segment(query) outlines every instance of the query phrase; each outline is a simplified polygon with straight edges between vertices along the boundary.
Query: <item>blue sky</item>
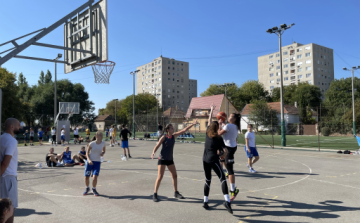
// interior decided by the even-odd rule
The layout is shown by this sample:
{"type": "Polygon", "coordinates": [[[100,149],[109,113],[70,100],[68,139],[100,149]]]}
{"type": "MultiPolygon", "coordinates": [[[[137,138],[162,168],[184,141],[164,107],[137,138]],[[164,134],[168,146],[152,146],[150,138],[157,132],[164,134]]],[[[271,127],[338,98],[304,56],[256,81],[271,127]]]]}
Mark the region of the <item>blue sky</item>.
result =
{"type": "MultiPolygon", "coordinates": [[[[72,81],[82,83],[90,95],[90,99],[95,102],[96,111],[104,107],[109,100],[116,98],[124,98],[132,93],[132,77],[129,72],[159,56],[162,52],[163,56],[190,62],[190,78],[198,79],[198,95],[213,83],[234,82],[239,85],[248,80],[253,79],[257,80],[257,56],[274,52],[278,49],[278,36],[265,33],[267,29],[284,23],[288,24],[293,23],[297,24],[283,34],[283,46],[295,41],[304,44],[315,43],[334,49],[335,78],[349,77],[350,73],[342,71],[342,67],[360,65],[359,43],[360,29],[360,4],[358,0],[303,0],[299,1],[277,0],[230,0],[226,1],[200,0],[167,1],[162,0],[108,0],[109,50],[109,59],[117,63],[108,85],[95,85],[93,74],[90,67],[65,75],[63,65],[58,65],[58,79],[67,78],[72,81]]],[[[0,11],[1,43],[50,25],[87,1],[85,0],[64,0],[60,1],[38,0],[18,0],[14,1],[2,1],[0,11]]],[[[13,72],[24,74],[30,84],[36,84],[41,70],[54,72],[54,63],[19,59],[14,58],[1,66],[13,72]]],[[[24,55],[54,59],[61,50],[31,46],[20,54],[24,55]]],[[[63,31],[62,26],[39,41],[50,44],[63,45],[63,31]]],[[[8,45],[0,48],[0,52],[12,46],[8,45]]]]}

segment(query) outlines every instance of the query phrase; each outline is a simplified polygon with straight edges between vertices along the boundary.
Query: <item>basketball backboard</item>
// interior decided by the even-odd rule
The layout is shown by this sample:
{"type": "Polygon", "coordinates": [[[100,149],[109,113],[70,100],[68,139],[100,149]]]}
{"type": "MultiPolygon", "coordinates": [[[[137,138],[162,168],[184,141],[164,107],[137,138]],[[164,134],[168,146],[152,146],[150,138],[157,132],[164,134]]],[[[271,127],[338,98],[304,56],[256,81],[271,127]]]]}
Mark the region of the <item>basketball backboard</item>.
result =
{"type": "Polygon", "coordinates": [[[64,47],[73,49],[75,50],[64,50],[64,57],[65,63],[63,72],[68,73],[96,63],[108,60],[108,40],[107,9],[107,0],[101,0],[93,5],[90,4],[89,8],[78,14],[65,22],[64,29],[64,47]],[[80,51],[73,51],[78,50],[80,51]]]}
{"type": "Polygon", "coordinates": [[[59,114],[79,114],[80,112],[80,103],[78,102],[59,102],[59,114]]]}

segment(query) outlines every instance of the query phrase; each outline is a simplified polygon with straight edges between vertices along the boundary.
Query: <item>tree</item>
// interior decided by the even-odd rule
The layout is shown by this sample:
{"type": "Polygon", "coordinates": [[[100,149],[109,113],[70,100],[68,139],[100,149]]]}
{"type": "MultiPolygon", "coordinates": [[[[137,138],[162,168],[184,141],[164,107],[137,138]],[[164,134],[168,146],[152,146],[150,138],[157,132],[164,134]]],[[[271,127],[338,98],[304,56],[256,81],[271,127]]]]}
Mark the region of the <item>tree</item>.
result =
{"type": "Polygon", "coordinates": [[[249,119],[250,121],[255,123],[255,127],[258,132],[260,126],[269,129],[276,127],[278,124],[277,111],[270,108],[265,100],[253,100],[251,107],[250,105],[251,110],[250,112],[249,119]]]}
{"type": "Polygon", "coordinates": [[[308,109],[318,107],[322,101],[321,98],[321,93],[319,87],[305,83],[300,83],[298,86],[297,90],[295,91],[295,95],[293,96],[293,100],[298,102],[298,106],[300,119],[302,123],[307,124],[312,124],[311,114],[309,118],[308,114],[308,109]]]}
{"type": "Polygon", "coordinates": [[[39,85],[44,84],[45,84],[45,76],[43,71],[41,71],[40,76],[38,82],[39,85]]]}
{"type": "Polygon", "coordinates": [[[52,76],[50,71],[48,69],[44,79],[44,83],[47,84],[52,82],[52,76]]]}
{"type": "MultiPolygon", "coordinates": [[[[295,103],[294,98],[295,93],[298,87],[298,85],[294,85],[283,86],[283,96],[284,104],[288,105],[292,105],[295,103]]],[[[272,93],[271,97],[273,102],[280,102],[280,88],[274,88],[272,92],[272,93]]]]}
{"type": "Polygon", "coordinates": [[[12,117],[21,120],[22,112],[22,104],[16,92],[20,89],[19,88],[16,83],[16,74],[10,72],[6,69],[0,67],[0,87],[2,90],[2,123],[4,123],[6,119],[12,117]]]}

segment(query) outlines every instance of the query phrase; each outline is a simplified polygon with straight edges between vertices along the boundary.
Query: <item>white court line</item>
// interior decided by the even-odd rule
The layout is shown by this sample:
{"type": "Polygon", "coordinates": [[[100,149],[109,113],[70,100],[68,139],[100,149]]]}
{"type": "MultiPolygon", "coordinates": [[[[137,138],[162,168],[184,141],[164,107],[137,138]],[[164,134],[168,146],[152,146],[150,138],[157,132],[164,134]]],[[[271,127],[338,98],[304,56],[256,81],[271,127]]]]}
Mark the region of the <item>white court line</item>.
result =
{"type": "MultiPolygon", "coordinates": [[[[309,141],[302,143],[298,143],[287,145],[289,146],[293,146],[301,144],[307,144],[318,143],[318,141],[313,141],[315,142],[309,141]]],[[[329,141],[329,142],[341,140],[345,140],[347,138],[342,138],[344,139],[326,139],[320,140],[320,145],[322,141],[329,141]]]]}
{"type": "Polygon", "coordinates": [[[66,195],[54,194],[50,193],[46,193],[34,191],[27,190],[21,189],[19,187],[18,191],[19,190],[30,193],[39,193],[36,195],[49,195],[63,197],[69,197],[84,198],[95,198],[95,197],[90,195],[84,196],[80,196],[66,195]]]}
{"type": "Polygon", "coordinates": [[[320,182],[332,184],[342,186],[351,188],[356,189],[360,189],[360,188],[355,187],[348,185],[340,184],[332,182],[322,180],[312,179],[314,178],[309,178],[309,180],[319,181],[320,182]]]}

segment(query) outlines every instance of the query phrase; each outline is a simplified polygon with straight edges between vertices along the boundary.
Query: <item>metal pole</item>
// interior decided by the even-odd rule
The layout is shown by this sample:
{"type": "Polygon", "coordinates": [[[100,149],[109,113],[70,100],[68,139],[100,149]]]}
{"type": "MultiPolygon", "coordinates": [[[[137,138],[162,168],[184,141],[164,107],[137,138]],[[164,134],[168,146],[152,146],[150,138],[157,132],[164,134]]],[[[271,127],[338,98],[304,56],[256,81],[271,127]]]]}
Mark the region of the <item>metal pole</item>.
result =
{"type": "MultiPolygon", "coordinates": [[[[319,125],[319,120],[317,125],[318,137],[318,151],[320,151],[320,145],[319,132],[320,132],[319,125]]],[[[319,115],[319,111],[318,110],[319,110],[317,106],[317,115],[318,113],[319,115]]]]}
{"type": "Polygon", "coordinates": [[[136,72],[134,72],[133,77],[133,137],[135,140],[135,78],[136,72]]]}
{"type": "Polygon", "coordinates": [[[271,117],[271,128],[272,138],[272,142],[273,144],[272,149],[274,149],[274,143],[273,130],[272,116],[272,112],[270,109],[271,117]]]}
{"type": "Polygon", "coordinates": [[[117,102],[115,99],[115,129],[117,126],[117,122],[116,118],[117,114],[117,109],[116,111],[117,107],[116,109],[116,102],[117,102]]]}
{"type": "Polygon", "coordinates": [[[146,112],[147,116],[147,124],[146,131],[148,134],[148,105],[147,103],[147,108],[146,112]]]}
{"type": "Polygon", "coordinates": [[[57,63],[55,59],[55,74],[54,89],[54,118],[53,123],[54,121],[54,127],[56,123],[55,122],[57,114],[57,63]]]}
{"type": "Polygon", "coordinates": [[[283,93],[283,80],[282,63],[282,52],[281,37],[281,33],[280,31],[278,35],[279,37],[279,45],[280,63],[280,74],[281,82],[280,89],[281,107],[281,144],[282,146],[286,146],[286,138],[285,131],[286,133],[284,118],[284,110],[283,93]]]}
{"type": "Polygon", "coordinates": [[[227,111],[227,88],[225,84],[225,109],[226,115],[229,115],[227,111]]]}
{"type": "Polygon", "coordinates": [[[352,97],[353,113],[353,134],[354,136],[356,135],[356,131],[355,116],[355,109],[354,94],[354,69],[350,70],[352,71],[352,97]]]}

